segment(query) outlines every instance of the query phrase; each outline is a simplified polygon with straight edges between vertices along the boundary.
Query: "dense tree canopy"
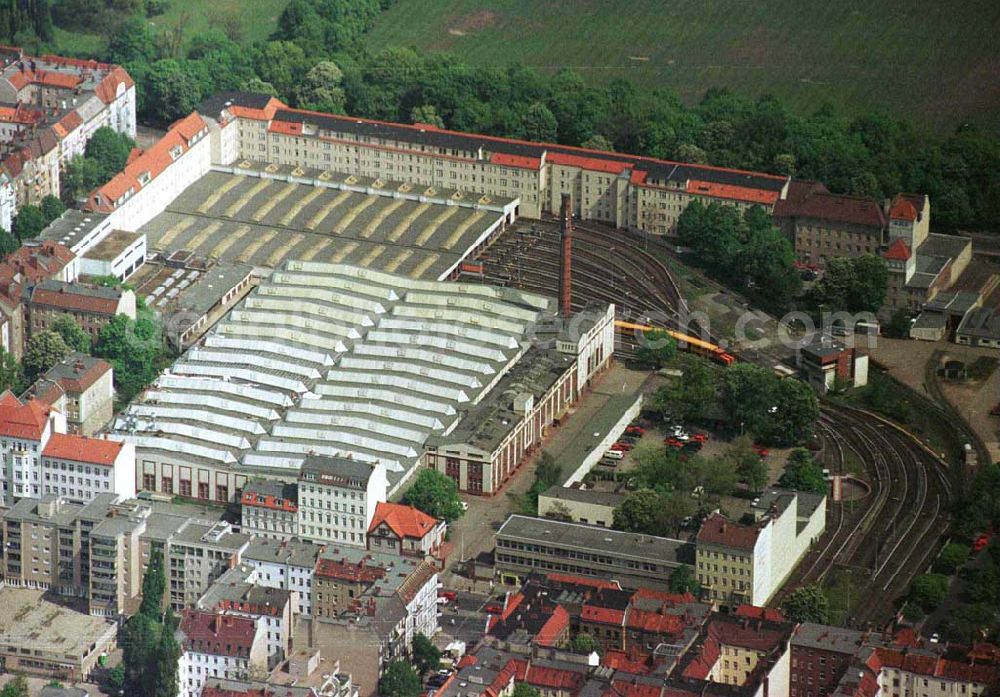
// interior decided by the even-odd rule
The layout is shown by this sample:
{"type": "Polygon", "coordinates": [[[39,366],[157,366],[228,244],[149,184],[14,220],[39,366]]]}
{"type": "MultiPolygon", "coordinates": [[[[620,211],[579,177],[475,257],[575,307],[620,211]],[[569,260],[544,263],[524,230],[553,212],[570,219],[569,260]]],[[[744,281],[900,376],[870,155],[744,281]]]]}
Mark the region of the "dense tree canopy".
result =
{"type": "Polygon", "coordinates": [[[418,697],[421,692],[421,680],[411,665],[402,659],[389,664],[379,681],[379,692],[382,697],[418,697]]]}
{"type": "Polygon", "coordinates": [[[404,495],[404,502],[436,518],[443,519],[449,523],[460,517],[463,511],[456,484],[450,477],[433,469],[422,468],[413,483],[404,495]]]}
{"type": "Polygon", "coordinates": [[[815,585],[798,588],[787,596],[781,605],[781,609],[789,620],[799,623],[804,622],[810,622],[824,624],[828,623],[830,619],[828,598],[820,587],[815,585]]]}
{"type": "Polygon", "coordinates": [[[723,383],[724,402],[734,423],[741,423],[741,429],[751,434],[763,443],[786,445],[800,442],[810,434],[812,426],[819,414],[818,402],[814,393],[807,384],[796,380],[780,380],[771,370],[751,364],[736,364],[725,371],[723,383]]]}
{"type": "Polygon", "coordinates": [[[30,338],[25,348],[23,359],[23,366],[25,377],[29,384],[34,382],[38,377],[65,358],[70,351],[70,348],[59,334],[54,331],[49,330],[36,333],[30,338]]]}
{"type": "Polygon", "coordinates": [[[779,480],[779,485],[786,488],[818,494],[826,494],[828,489],[822,466],[817,462],[809,451],[803,448],[797,448],[790,453],[783,473],[779,480]]]}

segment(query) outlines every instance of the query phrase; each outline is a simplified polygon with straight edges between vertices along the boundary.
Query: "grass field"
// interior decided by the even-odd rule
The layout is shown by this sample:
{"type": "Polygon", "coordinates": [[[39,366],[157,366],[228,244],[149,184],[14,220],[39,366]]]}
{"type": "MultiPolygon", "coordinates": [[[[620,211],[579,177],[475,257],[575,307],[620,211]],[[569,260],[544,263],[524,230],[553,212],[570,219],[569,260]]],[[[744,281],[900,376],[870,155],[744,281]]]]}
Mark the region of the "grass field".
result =
{"type": "Polygon", "coordinates": [[[647,86],[668,86],[687,100],[697,99],[708,87],[725,86],[751,93],[773,92],[799,111],[808,111],[828,100],[849,112],[877,107],[937,129],[948,129],[969,119],[995,127],[1000,124],[1000,55],[995,48],[995,30],[1000,24],[1000,4],[994,0],[970,0],[960,3],[918,0],[902,3],[891,0],[800,0],[793,2],[774,0],[576,0],[570,3],[559,0],[398,0],[372,31],[370,46],[403,45],[450,51],[474,63],[504,65],[515,60],[547,71],[570,66],[598,82],[625,75],[647,86]]]}
{"type": "MultiPolygon", "coordinates": [[[[224,30],[229,25],[239,26],[240,42],[247,43],[267,39],[276,28],[278,18],[289,0],[215,0],[208,2],[201,0],[170,0],[167,10],[164,14],[151,18],[150,23],[159,31],[172,32],[179,24],[183,24],[183,36],[185,44],[194,36],[214,26],[224,30]]],[[[56,28],[54,42],[58,49],[70,55],[91,56],[99,54],[104,48],[105,39],[101,35],[82,32],[71,32],[56,28]]]]}

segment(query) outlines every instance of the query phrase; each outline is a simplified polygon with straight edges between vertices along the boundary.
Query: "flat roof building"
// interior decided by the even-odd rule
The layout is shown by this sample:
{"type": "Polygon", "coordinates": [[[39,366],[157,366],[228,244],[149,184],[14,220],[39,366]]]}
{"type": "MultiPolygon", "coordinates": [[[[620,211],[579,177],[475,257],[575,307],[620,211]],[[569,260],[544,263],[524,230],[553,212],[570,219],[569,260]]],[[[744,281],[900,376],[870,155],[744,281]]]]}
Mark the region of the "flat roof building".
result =
{"type": "Polygon", "coordinates": [[[694,546],[681,540],[610,530],[599,527],[512,514],[496,533],[495,569],[501,580],[517,582],[533,571],[558,572],[619,581],[622,586],[630,588],[648,587],[662,589],[666,588],[672,570],[684,564],[694,565],[694,546]]]}

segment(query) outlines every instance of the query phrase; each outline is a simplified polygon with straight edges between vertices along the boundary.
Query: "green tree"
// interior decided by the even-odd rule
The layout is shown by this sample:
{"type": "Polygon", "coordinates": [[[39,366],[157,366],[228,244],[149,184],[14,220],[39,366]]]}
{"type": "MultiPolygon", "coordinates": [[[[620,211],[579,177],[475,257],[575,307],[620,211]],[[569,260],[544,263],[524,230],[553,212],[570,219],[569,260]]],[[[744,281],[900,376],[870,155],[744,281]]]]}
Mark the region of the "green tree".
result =
{"type": "Polygon", "coordinates": [[[135,321],[122,314],[117,315],[101,329],[93,349],[93,355],[107,360],[113,365],[116,388],[121,399],[127,401],[155,379],[159,368],[159,364],[166,352],[161,329],[149,313],[140,311],[135,321]]]}
{"type": "Polygon", "coordinates": [[[299,91],[299,107],[330,113],[343,113],[345,106],[345,95],[343,87],[344,74],[335,62],[329,61],[320,61],[307,71],[299,91]]]}
{"type": "Polygon", "coordinates": [[[162,616],[163,596],[166,585],[166,579],[163,564],[163,552],[155,549],[150,556],[150,560],[144,575],[142,590],[142,599],[139,612],[158,622],[162,616]]]}
{"type": "Polygon", "coordinates": [[[389,665],[379,681],[379,693],[384,697],[418,697],[421,693],[421,682],[419,677],[412,667],[405,661],[397,660],[389,665]]]}
{"type": "Polygon", "coordinates": [[[580,143],[581,147],[593,150],[597,150],[610,152],[614,151],[612,143],[604,136],[600,134],[594,134],[580,143]]]}
{"type": "Polygon", "coordinates": [[[463,511],[456,484],[450,477],[433,469],[425,468],[419,472],[414,482],[406,492],[403,498],[404,503],[413,506],[430,515],[450,523],[460,517],[463,511]]]}
{"type": "Polygon", "coordinates": [[[816,462],[811,453],[803,448],[797,448],[790,453],[783,473],[779,479],[779,485],[786,488],[822,495],[827,493],[827,484],[820,464],[816,462]]]}
{"type": "Polygon", "coordinates": [[[124,169],[135,143],[127,134],[120,133],[109,127],[104,126],[96,130],[88,142],[85,149],[85,157],[93,160],[96,164],[95,174],[97,178],[97,185],[102,184],[108,181],[124,169]]]}
{"type": "Polygon", "coordinates": [[[523,134],[526,139],[538,142],[554,142],[557,136],[558,124],[555,117],[546,105],[540,102],[535,102],[528,107],[523,118],[523,134]]]}
{"type": "Polygon", "coordinates": [[[193,70],[191,64],[173,59],[163,59],[151,64],[145,76],[144,88],[141,94],[139,109],[144,116],[162,124],[168,124],[192,112],[202,98],[202,85],[193,70]]]}
{"type": "Polygon", "coordinates": [[[26,380],[32,384],[36,379],[50,368],[63,360],[70,351],[69,347],[58,333],[48,330],[34,334],[29,340],[26,346],[23,359],[23,367],[26,380]]]}
{"type": "Polygon", "coordinates": [[[29,688],[25,677],[21,675],[15,675],[13,679],[4,686],[0,691],[0,697],[30,697],[29,688]]]}
{"type": "Polygon", "coordinates": [[[726,458],[715,458],[693,457],[687,463],[688,469],[693,473],[696,485],[701,487],[704,495],[714,498],[731,495],[736,489],[739,479],[739,473],[726,458]]]}
{"type": "Polygon", "coordinates": [[[825,624],[829,622],[829,601],[822,589],[818,585],[799,587],[786,597],[781,606],[782,610],[788,619],[796,623],[807,622],[825,624]]]}
{"type": "Polygon", "coordinates": [[[762,491],[768,484],[768,466],[754,449],[752,439],[746,434],[735,439],[727,451],[726,456],[731,465],[745,483],[750,491],[756,493],[762,491]]]}
{"type": "Polygon", "coordinates": [[[741,423],[741,430],[751,433],[758,439],[766,443],[783,445],[803,441],[811,432],[812,426],[819,415],[818,401],[814,392],[803,382],[792,380],[780,380],[766,368],[750,364],[737,364],[726,370],[723,382],[723,400],[734,423],[741,423]]]}
{"type": "Polygon", "coordinates": [[[882,327],[882,332],[886,337],[901,339],[909,338],[909,333],[911,325],[912,312],[906,308],[900,308],[893,312],[888,323],[882,327]]]}
{"type": "Polygon", "coordinates": [[[21,364],[16,360],[12,354],[1,348],[0,349],[0,394],[4,391],[9,390],[17,394],[23,391],[24,386],[24,377],[21,364]]]}
{"type": "Polygon", "coordinates": [[[124,688],[125,682],[125,669],[123,663],[120,663],[113,668],[108,672],[107,686],[113,695],[121,695],[124,688]]]}
{"type": "Polygon", "coordinates": [[[968,545],[957,543],[949,543],[944,546],[934,564],[934,569],[936,572],[948,575],[955,573],[967,560],[971,551],[968,545]]]}
{"type": "Polygon", "coordinates": [[[181,649],[174,636],[174,632],[169,621],[161,628],[160,639],[155,657],[155,687],[153,693],[154,697],[175,697],[179,694],[178,673],[178,666],[181,655],[181,649]]]}
{"type": "Polygon", "coordinates": [[[910,599],[928,613],[934,610],[946,596],[948,591],[948,577],[942,574],[934,573],[928,573],[916,577],[912,584],[910,592],[910,599]]]}
{"type": "Polygon", "coordinates": [[[670,592],[679,594],[686,593],[690,593],[696,597],[700,595],[701,591],[701,587],[694,572],[693,568],[686,564],[682,564],[674,569],[669,577],[668,586],[670,592]]]}
{"type": "Polygon", "coordinates": [[[715,402],[719,382],[718,373],[707,361],[689,354],[680,354],[675,358],[683,374],[680,379],[675,379],[654,394],[651,405],[666,418],[684,421],[701,414],[706,406],[715,402]]]}
{"type": "Polygon", "coordinates": [[[73,204],[79,199],[84,198],[94,189],[103,183],[100,173],[100,167],[96,160],[78,154],[68,161],[60,178],[61,196],[64,203],[73,204]]]}
{"type": "Polygon", "coordinates": [[[40,207],[43,215],[46,221],[46,225],[58,218],[65,212],[66,208],[60,199],[51,195],[47,195],[42,198],[40,207]]]}
{"type": "Polygon", "coordinates": [[[636,356],[640,363],[659,368],[671,360],[676,355],[677,343],[665,330],[652,330],[644,333],[639,342],[636,352],[636,356]]]}
{"type": "Polygon", "coordinates": [[[42,210],[39,206],[31,204],[27,204],[20,207],[13,219],[12,230],[18,239],[22,241],[35,238],[47,226],[48,222],[42,210]]]}
{"type": "Polygon", "coordinates": [[[445,125],[443,120],[433,105],[421,105],[413,108],[410,115],[411,122],[415,124],[424,124],[434,126],[443,129],[445,125]]]}
{"type": "Polygon", "coordinates": [[[661,495],[650,489],[641,489],[630,494],[613,512],[613,527],[618,530],[630,532],[637,532],[654,535],[659,534],[658,519],[661,508],[661,495]]]}
{"type": "Polygon", "coordinates": [[[62,315],[52,322],[50,329],[59,334],[70,349],[83,353],[89,353],[91,346],[90,335],[83,331],[73,318],[69,315],[62,315]]]}
{"type": "Polygon", "coordinates": [[[129,16],[120,22],[110,36],[107,51],[108,61],[119,64],[130,64],[138,62],[151,62],[155,56],[155,47],[153,35],[148,23],[142,18],[138,16],[129,16]]]}
{"type": "Polygon", "coordinates": [[[418,674],[422,675],[432,671],[438,670],[440,666],[441,652],[432,642],[428,637],[421,633],[414,634],[412,645],[412,653],[414,665],[417,667],[418,674]]]}
{"type": "Polygon", "coordinates": [[[532,686],[523,682],[516,682],[512,693],[512,697],[541,697],[540,692],[532,686]]]}
{"type": "Polygon", "coordinates": [[[19,241],[12,235],[0,227],[0,261],[19,249],[20,245],[19,241]]]}
{"type": "Polygon", "coordinates": [[[124,694],[130,697],[154,697],[155,680],[149,679],[157,674],[155,663],[160,641],[161,624],[144,613],[138,613],[128,620],[122,632],[121,646],[123,650],[124,684],[124,694]]]}
{"type": "Polygon", "coordinates": [[[600,652],[600,644],[593,636],[586,632],[582,632],[573,637],[571,645],[574,652],[589,654],[595,651],[600,652]]]}

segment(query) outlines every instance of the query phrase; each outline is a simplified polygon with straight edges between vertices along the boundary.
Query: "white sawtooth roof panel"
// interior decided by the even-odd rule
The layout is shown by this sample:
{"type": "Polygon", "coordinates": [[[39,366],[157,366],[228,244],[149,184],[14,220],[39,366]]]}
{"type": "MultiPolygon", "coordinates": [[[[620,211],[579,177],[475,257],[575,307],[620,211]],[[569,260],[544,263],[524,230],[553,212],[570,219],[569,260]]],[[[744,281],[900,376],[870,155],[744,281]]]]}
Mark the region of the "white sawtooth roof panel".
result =
{"type": "Polygon", "coordinates": [[[420,361],[439,365],[450,368],[487,375],[493,375],[497,372],[491,363],[481,360],[472,360],[444,352],[431,351],[420,347],[408,344],[398,345],[383,345],[373,337],[369,336],[368,342],[355,346],[350,356],[371,356],[420,361]]]}
{"type": "Polygon", "coordinates": [[[187,361],[218,363],[229,363],[235,365],[247,365],[278,373],[291,373],[310,380],[315,380],[321,377],[320,371],[315,367],[304,366],[290,361],[280,361],[254,352],[223,349],[217,350],[195,347],[188,352],[187,361]]]}
{"type": "Polygon", "coordinates": [[[155,415],[158,419],[183,420],[193,420],[252,435],[263,435],[266,431],[260,423],[249,419],[230,416],[202,408],[183,408],[161,404],[152,404],[145,402],[132,405],[129,409],[129,413],[146,417],[155,415]]]}
{"type": "MultiPolygon", "coordinates": [[[[374,400],[383,402],[400,403],[400,396],[398,390],[386,389],[362,385],[349,385],[321,382],[316,385],[313,391],[321,396],[341,397],[355,401],[374,400]]],[[[405,402],[407,406],[445,416],[454,416],[457,412],[452,403],[445,401],[437,401],[430,399],[425,396],[407,395],[405,402]]]]}
{"type": "Polygon", "coordinates": [[[357,310],[356,306],[345,303],[334,304],[321,302],[300,297],[291,298],[271,298],[260,296],[252,296],[247,298],[243,306],[248,309],[276,310],[283,312],[301,312],[311,315],[330,318],[347,326],[374,326],[375,322],[369,314],[357,310]]]}
{"type": "Polygon", "coordinates": [[[530,323],[536,321],[538,317],[538,311],[523,308],[510,304],[482,298],[463,296],[457,293],[449,292],[424,293],[420,292],[409,292],[405,297],[405,303],[468,309],[473,312],[482,312],[497,315],[511,319],[530,323]]]}
{"type": "Polygon", "coordinates": [[[276,325],[326,333],[334,336],[355,339],[361,336],[356,327],[343,325],[336,322],[311,316],[305,317],[294,314],[249,309],[234,309],[230,315],[230,323],[243,323],[265,325],[276,325]]]}
{"type": "Polygon", "coordinates": [[[398,330],[445,336],[456,336],[469,341],[493,345],[508,349],[516,349],[519,344],[517,337],[505,332],[496,331],[485,328],[451,324],[443,322],[429,322],[420,320],[392,317],[384,317],[379,323],[378,330],[398,330]]]}
{"type": "Polygon", "coordinates": [[[411,424],[432,430],[442,429],[444,425],[437,417],[405,408],[411,405],[411,400],[407,399],[405,403],[401,403],[396,393],[392,399],[377,404],[371,401],[332,399],[303,399],[299,404],[299,409],[321,412],[327,411],[364,414],[411,424]]]}
{"type": "MultiPolygon", "coordinates": [[[[430,347],[443,351],[479,357],[485,360],[501,363],[507,360],[506,355],[498,349],[486,347],[469,341],[459,340],[446,336],[390,331],[373,330],[366,336],[366,342],[371,342],[377,344],[392,344],[406,346],[417,346],[430,347]]],[[[359,353],[360,345],[355,348],[355,353],[359,353]]]]}
{"type": "Polygon", "coordinates": [[[381,385],[421,395],[429,395],[455,402],[468,402],[469,398],[465,391],[453,388],[449,388],[435,383],[414,378],[401,378],[397,376],[350,370],[340,370],[335,373],[331,372],[327,380],[367,385],[381,385]]]}
{"type": "Polygon", "coordinates": [[[280,415],[277,410],[242,400],[238,400],[212,395],[197,394],[192,392],[176,391],[167,392],[156,390],[149,390],[145,396],[145,400],[198,407],[208,407],[218,410],[245,414],[252,417],[265,419],[271,421],[279,419],[280,415]]]}
{"type": "Polygon", "coordinates": [[[347,352],[347,346],[340,340],[333,340],[328,336],[313,332],[298,330],[277,325],[259,325],[224,322],[217,326],[216,330],[229,336],[239,336],[275,338],[296,344],[339,353],[347,352]]]}
{"type": "Polygon", "coordinates": [[[414,445],[394,442],[390,440],[377,438],[370,435],[353,434],[285,424],[276,424],[272,433],[273,438],[287,438],[303,440],[313,440],[330,445],[338,444],[353,445],[375,452],[384,452],[394,455],[411,458],[418,456],[414,445]]]}
{"type": "Polygon", "coordinates": [[[383,454],[369,452],[354,448],[346,448],[341,445],[330,445],[313,442],[300,443],[296,442],[262,439],[258,444],[257,450],[253,453],[247,453],[243,458],[248,458],[255,455],[265,458],[272,457],[287,459],[294,458],[298,453],[302,458],[311,453],[332,456],[350,456],[354,459],[366,462],[382,462],[389,471],[399,471],[403,469],[401,461],[387,457],[383,454]]]}
{"type": "Polygon", "coordinates": [[[399,300],[399,296],[394,287],[370,283],[356,277],[341,275],[327,275],[308,272],[298,273],[293,271],[281,271],[272,278],[273,284],[279,285],[302,286],[341,290],[347,292],[369,296],[374,299],[392,302],[399,300]]]}
{"type": "Polygon", "coordinates": [[[236,462],[237,458],[229,451],[199,445],[164,437],[135,434],[119,433],[121,439],[135,444],[138,449],[153,449],[185,453],[224,464],[231,464],[236,462]]]}
{"type": "Polygon", "coordinates": [[[308,390],[306,385],[300,381],[273,375],[265,372],[249,369],[192,362],[177,362],[174,367],[175,371],[185,374],[221,377],[225,376],[239,379],[248,382],[273,387],[300,394],[308,390]]]}
{"type": "Polygon", "coordinates": [[[414,306],[400,304],[393,307],[392,315],[396,317],[404,317],[420,319],[449,321],[472,325],[477,327],[490,328],[520,336],[525,333],[527,327],[523,324],[501,318],[480,316],[463,309],[444,307],[414,306]]]}
{"type": "Polygon", "coordinates": [[[260,351],[285,355],[298,360],[323,366],[330,366],[333,362],[333,358],[326,352],[310,350],[291,346],[286,342],[245,339],[213,333],[205,337],[204,346],[215,348],[225,348],[246,351],[260,351]]]}
{"type": "Polygon", "coordinates": [[[280,407],[291,406],[293,402],[288,395],[280,392],[214,378],[164,374],[158,379],[156,384],[162,388],[219,392],[258,402],[269,404],[280,407]]]}
{"type": "Polygon", "coordinates": [[[326,428],[335,433],[339,427],[363,430],[401,440],[410,440],[420,442],[426,439],[428,432],[424,430],[418,430],[401,426],[392,421],[354,416],[347,413],[330,414],[316,411],[293,409],[286,414],[286,423],[305,424],[326,428]]]}
{"type": "Polygon", "coordinates": [[[386,312],[386,303],[398,300],[394,293],[388,294],[383,292],[379,295],[367,295],[360,288],[356,288],[353,279],[342,279],[328,278],[328,283],[316,284],[316,277],[299,275],[281,274],[261,284],[254,295],[285,298],[306,298],[349,307],[377,316],[386,312]]]}
{"type": "MultiPolygon", "coordinates": [[[[364,358],[348,354],[341,359],[340,368],[351,369],[396,372],[416,375],[473,389],[481,388],[482,384],[479,379],[474,376],[450,370],[428,366],[408,361],[406,358],[392,359],[364,358]]],[[[335,380],[338,367],[333,367],[330,373],[335,380]]]]}
{"type": "Polygon", "coordinates": [[[142,418],[136,420],[136,432],[140,433],[144,431],[151,433],[161,432],[176,435],[196,440],[242,450],[249,448],[251,444],[248,439],[242,436],[213,429],[204,428],[187,424],[170,421],[157,421],[154,429],[151,422],[147,419],[142,418]]]}

